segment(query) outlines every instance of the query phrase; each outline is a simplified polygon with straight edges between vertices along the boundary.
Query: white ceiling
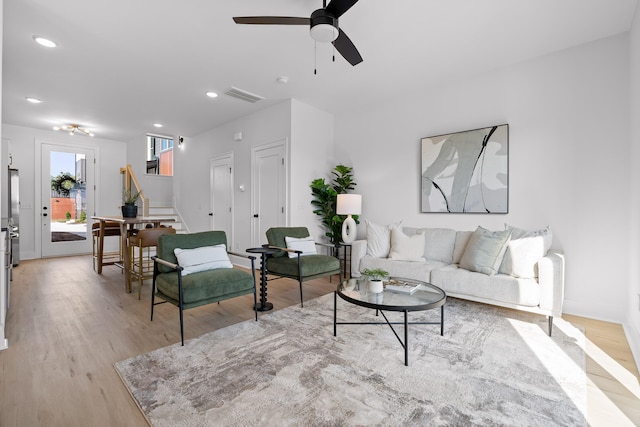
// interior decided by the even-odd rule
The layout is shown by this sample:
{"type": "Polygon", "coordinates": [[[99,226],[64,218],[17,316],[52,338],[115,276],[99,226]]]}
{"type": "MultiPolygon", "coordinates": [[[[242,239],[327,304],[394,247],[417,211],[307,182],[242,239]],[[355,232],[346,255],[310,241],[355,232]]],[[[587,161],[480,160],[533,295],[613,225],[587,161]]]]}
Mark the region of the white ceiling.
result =
{"type": "Polygon", "coordinates": [[[173,135],[193,136],[248,113],[292,97],[335,114],[387,99],[587,42],[629,31],[638,0],[361,0],[340,19],[340,26],[357,46],[365,62],[353,67],[337,54],[335,63],[331,63],[332,45],[317,45],[317,53],[307,27],[238,25],[231,20],[233,16],[274,15],[307,17],[322,5],[320,0],[100,0],[4,0],[2,83],[2,123],[47,129],[57,124],[76,123],[91,129],[97,137],[126,141],[148,131],[173,135]],[[222,95],[231,85],[262,96],[267,99],[252,104],[222,95]],[[31,39],[36,33],[58,42],[56,49],[42,48],[31,39]],[[221,93],[217,100],[205,97],[207,89],[221,93]],[[29,96],[44,100],[36,106],[24,101],[29,96]],[[290,83],[278,84],[276,78],[285,75],[290,83]],[[151,125],[157,121],[166,125],[159,131],[151,125]],[[314,62],[319,74],[314,75],[314,62]]]}

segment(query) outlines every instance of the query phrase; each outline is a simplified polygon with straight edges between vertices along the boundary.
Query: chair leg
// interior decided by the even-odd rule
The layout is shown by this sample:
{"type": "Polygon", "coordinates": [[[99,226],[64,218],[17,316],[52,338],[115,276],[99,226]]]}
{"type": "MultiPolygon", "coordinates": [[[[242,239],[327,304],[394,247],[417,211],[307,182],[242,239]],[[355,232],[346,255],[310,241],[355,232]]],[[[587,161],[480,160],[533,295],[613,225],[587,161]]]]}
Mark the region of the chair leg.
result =
{"type": "Polygon", "coordinates": [[[178,272],[178,276],[179,296],[179,310],[180,324],[181,338],[182,346],[184,346],[184,331],[183,308],[183,292],[182,277],[181,272],[178,272]]]}
{"type": "Polygon", "coordinates": [[[141,297],[141,290],[143,282],[144,269],[143,256],[143,249],[144,248],[140,247],[139,256],[139,260],[140,266],[139,264],[138,285],[138,298],[140,301],[141,297]]]}
{"type": "Polygon", "coordinates": [[[180,324],[181,338],[182,346],[184,346],[184,331],[183,312],[183,308],[181,303],[179,309],[180,324]]]}
{"type": "Polygon", "coordinates": [[[299,284],[300,290],[301,306],[302,308],[303,306],[303,293],[302,286],[302,282],[300,279],[299,284]]]}
{"type": "Polygon", "coordinates": [[[548,333],[550,337],[552,336],[553,318],[553,316],[548,316],[548,333]]]}
{"type": "MultiPolygon", "coordinates": [[[[258,320],[257,297],[257,292],[255,286],[254,287],[254,306],[255,318],[256,322],[258,320]]],[[[255,284],[255,281],[254,282],[255,284]]]]}

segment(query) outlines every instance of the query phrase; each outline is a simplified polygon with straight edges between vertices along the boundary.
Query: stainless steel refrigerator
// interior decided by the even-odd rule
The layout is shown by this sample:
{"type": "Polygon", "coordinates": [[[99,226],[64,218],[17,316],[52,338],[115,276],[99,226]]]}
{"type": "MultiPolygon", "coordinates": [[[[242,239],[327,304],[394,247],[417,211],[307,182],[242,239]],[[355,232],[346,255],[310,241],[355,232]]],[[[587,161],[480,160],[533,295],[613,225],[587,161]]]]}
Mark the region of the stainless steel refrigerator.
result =
{"type": "Polygon", "coordinates": [[[8,185],[8,203],[9,201],[8,212],[7,231],[11,242],[10,249],[12,264],[14,266],[18,266],[20,259],[19,236],[19,210],[20,206],[19,195],[19,176],[18,169],[9,168],[8,185]]]}

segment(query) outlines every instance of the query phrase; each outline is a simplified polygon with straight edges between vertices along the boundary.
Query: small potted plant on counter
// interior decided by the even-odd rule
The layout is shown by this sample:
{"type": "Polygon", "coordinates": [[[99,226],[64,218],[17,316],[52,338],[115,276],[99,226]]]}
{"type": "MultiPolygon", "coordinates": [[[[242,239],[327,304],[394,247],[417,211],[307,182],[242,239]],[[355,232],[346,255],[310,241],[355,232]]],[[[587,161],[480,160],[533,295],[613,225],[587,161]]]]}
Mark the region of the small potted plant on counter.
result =
{"type": "Polygon", "coordinates": [[[123,218],[136,218],[138,208],[136,203],[140,196],[140,192],[133,189],[128,189],[123,192],[123,200],[124,204],[121,208],[123,218]]]}

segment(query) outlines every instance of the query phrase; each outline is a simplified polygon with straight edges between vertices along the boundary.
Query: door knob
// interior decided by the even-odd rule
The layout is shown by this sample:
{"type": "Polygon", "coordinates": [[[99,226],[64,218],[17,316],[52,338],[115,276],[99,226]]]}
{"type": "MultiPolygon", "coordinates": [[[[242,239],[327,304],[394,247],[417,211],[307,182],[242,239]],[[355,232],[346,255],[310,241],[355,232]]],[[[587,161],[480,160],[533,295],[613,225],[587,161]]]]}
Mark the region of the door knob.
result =
{"type": "Polygon", "coordinates": [[[253,216],[254,218],[258,218],[260,216],[258,214],[254,214],[253,216]]]}

